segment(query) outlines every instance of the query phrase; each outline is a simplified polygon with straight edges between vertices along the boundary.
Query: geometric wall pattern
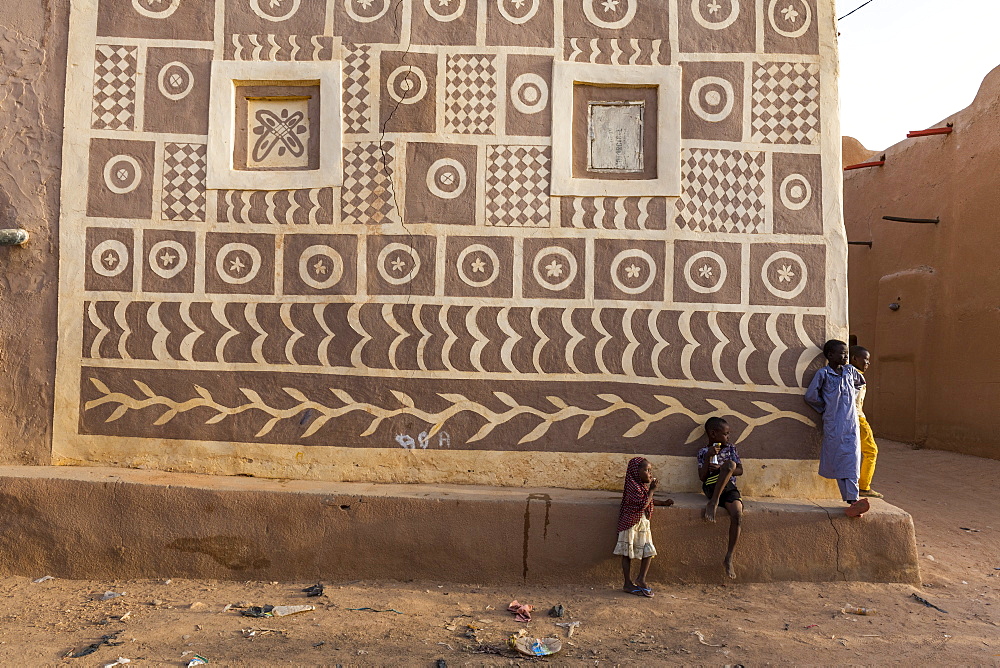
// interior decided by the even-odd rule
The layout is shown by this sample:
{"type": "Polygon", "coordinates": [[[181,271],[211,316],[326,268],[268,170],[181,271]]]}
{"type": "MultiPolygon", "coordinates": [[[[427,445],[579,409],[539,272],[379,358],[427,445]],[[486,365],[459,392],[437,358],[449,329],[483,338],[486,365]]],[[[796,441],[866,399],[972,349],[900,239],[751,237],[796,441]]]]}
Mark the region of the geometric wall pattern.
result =
{"type": "MultiPolygon", "coordinates": [[[[205,0],[193,14],[182,2],[103,0],[75,8],[70,54],[89,63],[68,82],[69,104],[65,142],[82,161],[66,167],[63,259],[84,279],[61,287],[64,339],[59,370],[77,389],[66,409],[78,417],[66,439],[87,435],[392,448],[403,422],[450,429],[450,448],[687,454],[691,427],[714,410],[735,414],[735,429],[779,443],[808,442],[814,423],[800,396],[817,362],[817,347],[844,318],[826,299],[828,283],[844,264],[826,248],[841,222],[823,206],[824,184],[838,174],[823,110],[836,107],[821,94],[833,69],[833,55],[820,49],[829,2],[518,0],[463,1],[205,0]],[[265,190],[207,189],[211,61],[342,63],[342,185],[265,190]],[[677,67],[681,74],[679,155],[681,196],[552,197],[553,127],[571,120],[552,117],[553,63],[587,63],[607,69],[677,67]]],[[[320,158],[313,138],[321,135],[312,89],[262,89],[243,106],[237,158],[253,169],[306,170],[320,158]]],[[[809,459],[815,453],[798,444],[781,456],[809,459]]]]}

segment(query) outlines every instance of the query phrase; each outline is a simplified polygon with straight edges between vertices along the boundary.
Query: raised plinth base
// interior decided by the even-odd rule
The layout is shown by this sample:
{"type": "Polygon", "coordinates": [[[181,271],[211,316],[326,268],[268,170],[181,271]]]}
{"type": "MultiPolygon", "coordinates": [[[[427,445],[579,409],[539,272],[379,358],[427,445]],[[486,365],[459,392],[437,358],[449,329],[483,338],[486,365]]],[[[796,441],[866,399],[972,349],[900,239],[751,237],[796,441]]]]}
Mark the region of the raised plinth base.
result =
{"type": "MultiPolygon", "coordinates": [[[[10,574],[86,579],[161,577],[280,580],[417,579],[487,584],[609,583],[620,578],[619,560],[612,555],[620,494],[596,491],[282,481],[104,468],[52,467],[0,467],[0,567],[10,574]]],[[[881,501],[872,501],[872,511],[859,521],[846,518],[840,501],[745,499],[746,511],[737,562],[740,581],[831,581],[919,582],[913,522],[907,513],[881,501]]],[[[672,508],[657,508],[652,520],[657,555],[649,577],[656,582],[719,582],[729,518],[708,526],[700,519],[703,497],[681,493],[672,508]]]]}

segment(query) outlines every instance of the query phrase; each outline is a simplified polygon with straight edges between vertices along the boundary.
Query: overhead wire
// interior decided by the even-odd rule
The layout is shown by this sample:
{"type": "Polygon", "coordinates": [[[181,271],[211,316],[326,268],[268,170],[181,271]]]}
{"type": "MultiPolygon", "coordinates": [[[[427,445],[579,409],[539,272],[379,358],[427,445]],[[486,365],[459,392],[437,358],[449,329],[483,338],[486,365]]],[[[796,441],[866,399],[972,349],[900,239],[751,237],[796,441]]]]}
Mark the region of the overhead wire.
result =
{"type": "Polygon", "coordinates": [[[838,18],[838,21],[842,20],[846,18],[872,2],[875,0],[868,0],[853,10],[842,16],[838,18]]]}

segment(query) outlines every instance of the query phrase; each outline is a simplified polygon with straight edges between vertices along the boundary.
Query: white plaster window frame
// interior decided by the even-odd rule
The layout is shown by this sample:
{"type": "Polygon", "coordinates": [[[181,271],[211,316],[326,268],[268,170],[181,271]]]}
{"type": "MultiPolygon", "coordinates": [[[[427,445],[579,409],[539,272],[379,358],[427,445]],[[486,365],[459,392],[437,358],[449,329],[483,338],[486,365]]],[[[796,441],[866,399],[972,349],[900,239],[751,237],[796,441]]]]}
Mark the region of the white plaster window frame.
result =
{"type": "Polygon", "coordinates": [[[342,152],[342,62],[338,60],[311,62],[256,62],[216,60],[212,64],[212,79],[209,108],[209,131],[207,155],[207,189],[274,190],[338,187],[343,185],[342,152]],[[236,123],[236,92],[239,85],[293,85],[302,83],[318,85],[320,90],[320,166],[314,170],[269,171],[235,169],[233,152],[236,123]]]}
{"type": "Polygon", "coordinates": [[[601,197],[656,196],[679,197],[681,193],[681,67],[672,65],[647,66],[641,65],[624,66],[583,63],[557,62],[553,64],[552,107],[552,177],[550,191],[551,196],[586,196],[601,197]],[[657,87],[657,143],[656,147],[657,175],[655,179],[620,179],[574,178],[572,172],[574,118],[573,113],[574,88],[576,84],[589,85],[652,86],[657,87]]]}

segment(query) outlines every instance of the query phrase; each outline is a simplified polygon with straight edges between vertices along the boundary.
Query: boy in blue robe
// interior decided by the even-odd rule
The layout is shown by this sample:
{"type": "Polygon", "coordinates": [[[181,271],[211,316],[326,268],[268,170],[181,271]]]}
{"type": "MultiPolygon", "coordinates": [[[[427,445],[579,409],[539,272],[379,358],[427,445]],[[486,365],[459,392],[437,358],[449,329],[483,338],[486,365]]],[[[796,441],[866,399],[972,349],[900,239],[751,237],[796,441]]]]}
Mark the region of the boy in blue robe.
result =
{"type": "Polygon", "coordinates": [[[843,500],[850,505],[846,512],[848,516],[859,517],[871,507],[866,497],[859,500],[858,482],[860,473],[861,447],[856,399],[859,389],[866,385],[862,374],[849,363],[849,346],[840,340],[831,340],[824,343],[823,354],[829,364],[818,370],[813,378],[805,395],[805,401],[823,416],[823,435],[819,469],[819,476],[837,480],[843,500]]]}

